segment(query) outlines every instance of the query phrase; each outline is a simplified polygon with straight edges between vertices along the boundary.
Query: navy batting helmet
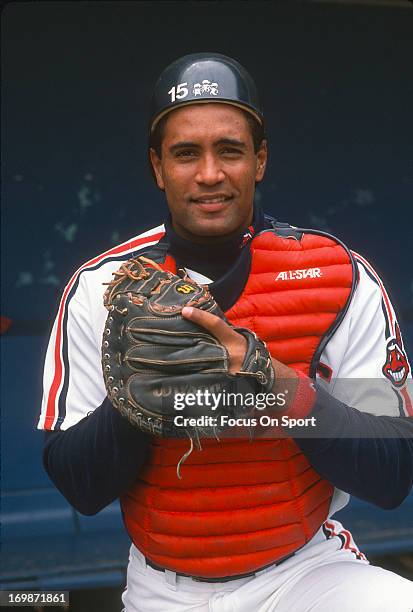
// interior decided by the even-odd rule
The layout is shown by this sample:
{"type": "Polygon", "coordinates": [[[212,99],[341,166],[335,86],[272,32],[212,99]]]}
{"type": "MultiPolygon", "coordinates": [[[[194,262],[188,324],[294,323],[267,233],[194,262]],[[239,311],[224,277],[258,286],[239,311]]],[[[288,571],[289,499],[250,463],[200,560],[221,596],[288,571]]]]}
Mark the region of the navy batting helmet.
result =
{"type": "Polygon", "coordinates": [[[205,52],[192,54],[181,57],[168,66],[161,74],[155,86],[153,95],[149,131],[152,133],[160,119],[174,109],[188,104],[218,102],[234,105],[248,112],[262,125],[264,124],[263,114],[259,100],[256,86],[252,78],[245,68],[235,60],[225,55],[205,52]]]}

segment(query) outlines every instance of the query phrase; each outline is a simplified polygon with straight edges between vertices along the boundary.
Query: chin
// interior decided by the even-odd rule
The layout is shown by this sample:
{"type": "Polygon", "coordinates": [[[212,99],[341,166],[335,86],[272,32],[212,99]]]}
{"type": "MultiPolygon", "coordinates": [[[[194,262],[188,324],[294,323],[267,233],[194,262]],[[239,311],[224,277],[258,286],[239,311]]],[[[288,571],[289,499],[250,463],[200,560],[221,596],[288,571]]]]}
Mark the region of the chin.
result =
{"type": "Polygon", "coordinates": [[[195,236],[206,237],[221,237],[233,234],[239,230],[239,226],[227,225],[220,222],[212,223],[202,223],[194,225],[192,228],[188,228],[191,234],[195,236]]]}

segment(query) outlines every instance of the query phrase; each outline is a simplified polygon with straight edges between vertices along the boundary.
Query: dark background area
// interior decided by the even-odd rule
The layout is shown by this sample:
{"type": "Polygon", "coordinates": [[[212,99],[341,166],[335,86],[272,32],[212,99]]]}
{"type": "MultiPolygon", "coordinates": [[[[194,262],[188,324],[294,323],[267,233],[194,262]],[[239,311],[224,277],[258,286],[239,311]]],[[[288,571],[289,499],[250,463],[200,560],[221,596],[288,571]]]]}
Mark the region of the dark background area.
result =
{"type": "Polygon", "coordinates": [[[46,323],[55,312],[57,298],[74,269],[90,257],[160,222],[165,212],[163,196],[153,184],[146,162],[146,124],[151,88],[162,67],[182,54],[205,49],[236,56],[254,75],[261,93],[269,132],[270,162],[266,179],[259,187],[258,198],[265,209],[279,219],[301,226],[330,230],[366,257],[379,269],[406,318],[412,305],[411,241],[412,235],[413,151],[412,131],[413,85],[411,68],[412,10],[395,6],[286,2],[210,2],[52,2],[10,3],[3,12],[3,236],[4,296],[2,314],[15,320],[15,333],[22,322],[31,319],[36,326],[46,323]]]}
{"type": "MultiPolygon", "coordinates": [[[[47,338],[61,292],[74,270],[89,258],[161,222],[166,212],[163,194],[156,189],[147,166],[146,129],[151,89],[161,69],[182,54],[209,50],[234,56],[252,72],[261,93],[268,127],[270,157],[267,175],[256,194],[265,211],[294,225],[329,230],[367,258],[381,274],[397,306],[406,343],[413,355],[412,205],[413,201],[413,94],[412,61],[413,6],[408,2],[285,1],[271,2],[18,2],[7,4],[2,15],[2,314],[13,321],[2,340],[2,392],[2,481],[12,519],[2,533],[12,533],[15,566],[21,568],[24,555],[29,568],[28,550],[39,551],[39,558],[31,557],[31,570],[39,572],[41,541],[48,551],[42,560],[44,573],[58,559],[79,560],[98,559],[101,532],[112,526],[112,514],[88,519],[75,516],[47,478],[41,467],[42,435],[34,430],[40,406],[42,365],[47,338]],[[52,519],[44,513],[45,507],[57,509],[52,519]]],[[[71,611],[118,610],[119,591],[86,592],[73,590],[71,611]]],[[[401,507],[399,515],[382,512],[378,523],[384,532],[388,520],[387,552],[391,553],[391,534],[397,523],[413,530],[401,507]]],[[[397,560],[380,558],[380,563],[413,577],[413,562],[407,545],[397,560]]]]}

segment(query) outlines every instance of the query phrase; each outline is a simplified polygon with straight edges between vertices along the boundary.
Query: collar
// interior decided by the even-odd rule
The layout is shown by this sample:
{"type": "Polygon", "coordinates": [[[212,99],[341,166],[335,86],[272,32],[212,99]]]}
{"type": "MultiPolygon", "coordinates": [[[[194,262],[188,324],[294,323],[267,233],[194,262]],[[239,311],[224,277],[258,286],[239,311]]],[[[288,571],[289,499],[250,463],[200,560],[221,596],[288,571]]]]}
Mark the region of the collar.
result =
{"type": "Polygon", "coordinates": [[[165,224],[166,233],[165,238],[169,245],[169,251],[176,260],[179,267],[188,267],[214,280],[223,276],[233,265],[239,257],[242,250],[257,233],[269,227],[269,225],[260,206],[254,203],[254,210],[252,224],[232,238],[217,244],[202,244],[194,243],[179,236],[172,227],[172,220],[170,215],[165,224]]]}

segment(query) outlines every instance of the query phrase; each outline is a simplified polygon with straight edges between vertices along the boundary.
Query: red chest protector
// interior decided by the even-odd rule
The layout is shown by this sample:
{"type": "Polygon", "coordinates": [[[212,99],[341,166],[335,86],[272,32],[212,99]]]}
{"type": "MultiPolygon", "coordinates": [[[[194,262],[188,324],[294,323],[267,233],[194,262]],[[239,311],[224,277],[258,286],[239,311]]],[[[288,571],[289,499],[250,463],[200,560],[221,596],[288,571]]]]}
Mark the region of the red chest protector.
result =
{"type": "MultiPolygon", "coordinates": [[[[182,468],[182,481],[177,478],[176,465],[189,446],[187,440],[165,440],[153,438],[149,460],[134,484],[121,500],[126,528],[138,549],[155,564],[183,574],[207,578],[236,576],[256,571],[295,552],[312,538],[328,515],[333,487],[318,475],[292,439],[202,441],[202,450],[191,454],[182,468]]],[[[250,244],[252,259],[248,280],[238,300],[225,314],[233,324],[251,329],[266,342],[272,356],[284,363],[313,376],[322,348],[345,314],[354,286],[354,263],[348,250],[332,237],[315,233],[304,233],[296,238],[282,237],[270,230],[256,236],[250,244]]],[[[173,271],[173,260],[168,256],[163,265],[173,271]]]]}

